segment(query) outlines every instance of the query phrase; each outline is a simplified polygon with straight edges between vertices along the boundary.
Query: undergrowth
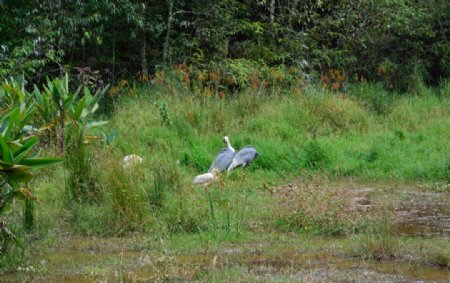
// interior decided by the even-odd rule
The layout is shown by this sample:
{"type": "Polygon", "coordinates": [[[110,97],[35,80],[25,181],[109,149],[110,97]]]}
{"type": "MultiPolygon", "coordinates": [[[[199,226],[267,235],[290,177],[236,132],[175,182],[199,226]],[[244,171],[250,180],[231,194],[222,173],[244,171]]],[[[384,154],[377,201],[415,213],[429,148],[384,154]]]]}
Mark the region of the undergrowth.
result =
{"type": "Polygon", "coordinates": [[[117,139],[108,146],[90,145],[86,154],[93,154],[95,168],[88,168],[88,176],[95,176],[97,186],[91,190],[101,197],[99,202],[81,207],[76,215],[78,231],[89,234],[93,231],[102,231],[106,234],[119,234],[135,231],[157,231],[161,233],[215,231],[238,232],[244,229],[257,229],[268,227],[267,223],[254,226],[262,220],[277,224],[272,229],[307,231],[322,234],[347,234],[366,230],[366,222],[345,210],[345,192],[322,190],[319,195],[313,190],[298,196],[300,201],[314,206],[298,206],[275,217],[268,211],[258,211],[258,201],[265,207],[273,201],[260,191],[270,184],[285,183],[293,176],[324,175],[332,178],[355,177],[370,180],[449,181],[449,155],[450,141],[443,137],[450,136],[450,98],[448,87],[444,86],[436,93],[424,87],[418,96],[408,97],[386,92],[378,85],[362,84],[350,87],[347,93],[337,93],[311,87],[305,88],[301,95],[284,96],[262,95],[244,91],[229,99],[205,97],[170,95],[171,88],[158,87],[138,90],[133,97],[121,97],[106,131],[117,130],[117,139]],[[223,135],[228,135],[233,146],[238,149],[250,144],[258,148],[259,156],[248,168],[236,170],[229,178],[224,178],[207,192],[191,184],[193,177],[207,171],[216,154],[222,147],[223,135]],[[122,169],[121,160],[126,154],[139,154],[145,161],[130,172],[122,169]],[[100,208],[110,213],[95,213],[100,208]],[[91,223],[98,228],[87,226],[84,222],[91,223]]]}
{"type": "MultiPolygon", "coordinates": [[[[133,89],[137,95],[119,97],[105,132],[117,131],[117,138],[107,144],[92,143],[83,147],[68,147],[70,164],[64,169],[46,171],[34,181],[37,196],[44,204],[35,207],[37,229],[41,238],[66,232],[84,235],[119,236],[135,233],[152,233],[155,237],[177,233],[208,233],[213,237],[236,235],[246,232],[292,232],[330,235],[367,234],[358,248],[358,254],[377,259],[395,258],[398,252],[396,243],[386,231],[371,231],[366,218],[357,213],[347,210],[346,192],[341,190],[309,188],[288,199],[293,206],[275,206],[274,196],[266,192],[276,185],[288,183],[295,176],[306,178],[317,175],[329,178],[355,177],[365,180],[395,180],[417,182],[448,182],[450,178],[450,94],[448,86],[444,86],[436,92],[424,88],[418,96],[410,97],[385,92],[377,85],[363,84],[349,88],[347,93],[338,93],[307,86],[300,95],[283,96],[273,95],[254,95],[249,91],[235,94],[233,98],[205,97],[181,94],[171,95],[170,88],[150,88],[133,89]],[[250,144],[257,148],[259,156],[249,167],[236,169],[229,178],[223,176],[222,180],[206,190],[193,186],[192,181],[195,176],[206,172],[215,156],[223,146],[222,139],[223,135],[228,135],[236,150],[250,144]],[[122,167],[122,158],[129,154],[139,154],[145,161],[128,171],[122,167]],[[68,181],[68,191],[64,190],[64,180],[68,181]]],[[[435,257],[435,261],[448,266],[448,257],[435,257]]]]}

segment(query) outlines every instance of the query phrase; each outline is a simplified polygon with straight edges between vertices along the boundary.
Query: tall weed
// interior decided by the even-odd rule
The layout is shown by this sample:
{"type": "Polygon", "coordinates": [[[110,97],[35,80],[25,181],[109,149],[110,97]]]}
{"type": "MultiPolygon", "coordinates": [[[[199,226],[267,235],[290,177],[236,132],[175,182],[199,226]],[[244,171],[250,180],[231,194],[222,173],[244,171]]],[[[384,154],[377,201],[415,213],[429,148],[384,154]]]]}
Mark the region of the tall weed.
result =
{"type": "Polygon", "coordinates": [[[385,212],[380,214],[380,218],[373,221],[371,223],[363,234],[356,236],[350,251],[351,254],[365,259],[376,260],[386,260],[398,258],[400,255],[399,239],[393,232],[391,217],[385,212]]]}
{"type": "Polygon", "coordinates": [[[76,203],[90,202],[98,200],[101,196],[101,191],[92,170],[93,162],[93,157],[91,152],[84,143],[84,135],[80,133],[78,128],[74,127],[67,127],[66,138],[67,139],[65,157],[66,158],[65,167],[67,171],[66,184],[66,189],[69,205],[70,207],[74,201],[76,203]]]}

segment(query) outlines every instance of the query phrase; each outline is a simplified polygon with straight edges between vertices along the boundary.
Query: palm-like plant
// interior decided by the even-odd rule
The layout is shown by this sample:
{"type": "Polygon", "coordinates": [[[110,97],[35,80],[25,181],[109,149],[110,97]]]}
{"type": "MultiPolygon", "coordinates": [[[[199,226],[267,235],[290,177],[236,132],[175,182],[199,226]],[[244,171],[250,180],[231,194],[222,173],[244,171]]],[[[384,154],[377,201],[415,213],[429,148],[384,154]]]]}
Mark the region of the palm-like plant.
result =
{"type": "Polygon", "coordinates": [[[10,202],[16,197],[26,198],[35,200],[35,198],[29,189],[20,185],[27,184],[32,177],[32,170],[38,168],[45,167],[54,164],[60,163],[64,160],[60,158],[48,158],[50,157],[41,158],[32,156],[32,150],[38,141],[38,137],[30,134],[23,129],[32,116],[33,109],[27,108],[21,104],[16,106],[6,113],[0,120],[0,214],[5,210],[10,202]]]}
{"type": "MultiPolygon", "coordinates": [[[[48,166],[62,162],[63,158],[37,157],[33,151],[42,133],[49,133],[47,143],[59,148],[61,153],[65,155],[68,162],[77,161],[77,157],[81,158],[84,165],[84,139],[86,129],[102,125],[107,122],[93,120],[93,115],[98,108],[98,101],[106,90],[106,87],[92,95],[88,88],[79,88],[72,94],[69,89],[69,79],[67,74],[61,79],[48,80],[42,91],[35,86],[33,92],[29,92],[24,88],[25,83],[23,79],[18,81],[14,80],[5,81],[0,87],[0,218],[3,214],[16,197],[25,200],[24,225],[26,229],[32,227],[32,202],[37,199],[28,187],[28,183],[31,178],[34,169],[48,166]],[[72,132],[76,141],[75,146],[69,150],[65,150],[65,131],[67,125],[71,125],[72,132]],[[26,221],[31,218],[31,222],[26,221]]],[[[88,178],[78,163],[74,162],[68,167],[75,185],[88,178]]],[[[5,235],[14,236],[0,219],[0,236],[5,235]]],[[[4,241],[0,241],[0,255],[6,248],[4,241]]]]}
{"type": "Polygon", "coordinates": [[[67,74],[61,79],[56,79],[52,81],[48,81],[44,88],[43,93],[35,86],[33,94],[35,99],[36,107],[40,117],[43,121],[48,129],[51,129],[54,145],[58,146],[62,152],[64,151],[65,133],[66,124],[74,123],[83,133],[86,128],[103,125],[107,122],[101,121],[91,121],[93,113],[98,109],[98,101],[103,95],[107,88],[100,89],[93,96],[87,87],[83,87],[83,94],[80,98],[81,88],[79,88],[72,94],[69,89],[69,79],[67,74]],[[58,129],[59,131],[59,139],[58,136],[58,129]]]}

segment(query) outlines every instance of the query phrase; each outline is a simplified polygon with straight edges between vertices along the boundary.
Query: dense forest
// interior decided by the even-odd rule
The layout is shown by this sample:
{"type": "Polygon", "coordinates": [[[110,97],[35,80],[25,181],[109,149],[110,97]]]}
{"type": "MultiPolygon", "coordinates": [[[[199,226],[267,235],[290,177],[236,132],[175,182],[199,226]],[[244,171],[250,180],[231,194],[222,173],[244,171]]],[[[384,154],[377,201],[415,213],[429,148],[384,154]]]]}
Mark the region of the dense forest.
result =
{"type": "Polygon", "coordinates": [[[174,0],[158,1],[106,0],[70,1],[2,0],[0,7],[0,76],[6,77],[24,74],[29,82],[38,82],[47,77],[67,72],[79,75],[88,72],[97,80],[107,81],[130,78],[145,80],[159,70],[185,63],[191,70],[208,71],[219,69],[223,75],[229,74],[237,85],[250,84],[251,76],[267,77],[265,69],[287,70],[302,79],[322,81],[332,84],[328,70],[337,70],[343,73],[347,81],[367,80],[383,82],[386,88],[402,91],[413,90],[421,80],[433,86],[450,76],[450,3],[444,0],[421,1],[387,0],[330,1],[266,0],[244,1],[180,1],[174,0]]]}

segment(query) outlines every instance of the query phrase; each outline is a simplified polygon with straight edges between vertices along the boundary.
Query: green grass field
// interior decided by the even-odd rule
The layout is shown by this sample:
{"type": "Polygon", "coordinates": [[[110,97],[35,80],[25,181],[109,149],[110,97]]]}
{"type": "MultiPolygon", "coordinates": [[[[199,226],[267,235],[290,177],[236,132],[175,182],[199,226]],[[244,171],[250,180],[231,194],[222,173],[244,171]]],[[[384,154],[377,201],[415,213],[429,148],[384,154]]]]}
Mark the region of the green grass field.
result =
{"type": "Polygon", "coordinates": [[[111,145],[100,145],[94,142],[88,147],[85,156],[78,162],[85,163],[82,173],[87,177],[79,187],[86,187],[85,194],[91,195],[91,201],[81,203],[70,201],[64,188],[64,179],[70,175],[71,166],[66,172],[63,168],[50,171],[35,181],[36,192],[46,204],[37,213],[63,214],[58,218],[45,224],[49,228],[63,224],[71,227],[72,232],[90,235],[120,235],[135,231],[198,232],[208,230],[218,225],[243,231],[248,219],[261,218],[267,227],[278,221],[270,211],[258,211],[259,204],[272,202],[263,192],[270,186],[285,185],[298,177],[305,180],[317,178],[355,178],[368,181],[388,181],[422,183],[448,182],[450,178],[450,139],[446,138],[450,136],[450,98],[448,88],[443,88],[438,95],[427,89],[418,97],[394,96],[385,92],[379,86],[359,85],[349,90],[348,94],[340,95],[307,88],[301,96],[257,96],[245,92],[226,100],[186,96],[169,93],[164,89],[140,90],[136,97],[123,97],[111,115],[106,131],[117,130],[117,137],[111,145]],[[250,144],[258,148],[259,158],[246,169],[237,169],[228,179],[224,174],[221,181],[206,194],[203,189],[193,186],[192,181],[195,176],[206,172],[215,156],[223,146],[222,137],[227,134],[236,150],[250,144]],[[127,154],[139,154],[145,161],[129,174],[122,171],[121,160],[127,154]],[[212,220],[214,208],[226,215],[216,215],[219,219],[212,220]]]}
{"type": "MultiPolygon", "coordinates": [[[[113,111],[104,110],[102,115],[110,121],[104,132],[117,131],[117,138],[109,145],[103,145],[95,141],[86,146],[84,154],[76,152],[70,165],[44,170],[32,182],[31,186],[43,204],[35,205],[36,225],[33,235],[41,246],[62,235],[86,237],[127,237],[143,233],[152,239],[169,238],[177,251],[192,250],[206,242],[243,242],[276,235],[301,235],[312,240],[319,236],[361,237],[362,246],[343,249],[355,256],[370,257],[371,251],[364,248],[364,240],[373,245],[384,244],[381,259],[398,258],[400,249],[409,246],[392,243],[391,232],[380,232],[378,238],[368,236],[387,219],[382,207],[368,214],[345,210],[348,199],[344,188],[336,184],[342,181],[348,186],[362,184],[425,184],[428,190],[438,190],[450,180],[450,96],[449,84],[438,90],[423,89],[417,97],[394,95],[375,85],[352,85],[345,94],[332,93],[315,88],[307,88],[298,96],[257,95],[251,92],[237,93],[235,97],[224,99],[192,96],[169,88],[157,87],[139,89],[134,97],[125,92],[117,101],[113,111]],[[220,181],[206,190],[193,186],[192,181],[195,176],[206,172],[215,156],[223,146],[222,139],[224,135],[228,136],[236,150],[250,144],[256,147],[260,157],[247,168],[235,170],[228,179],[224,174],[220,181]],[[122,170],[122,158],[130,153],[143,156],[144,162],[129,172],[122,170]],[[66,185],[74,172],[85,176],[74,185],[83,193],[83,200],[74,199],[66,185]],[[290,185],[301,188],[291,195],[279,189],[290,185]]],[[[20,212],[10,212],[7,217],[20,219],[20,212]]],[[[11,228],[21,232],[21,222],[11,228]]],[[[444,250],[444,261],[449,258],[444,250]]]]}

